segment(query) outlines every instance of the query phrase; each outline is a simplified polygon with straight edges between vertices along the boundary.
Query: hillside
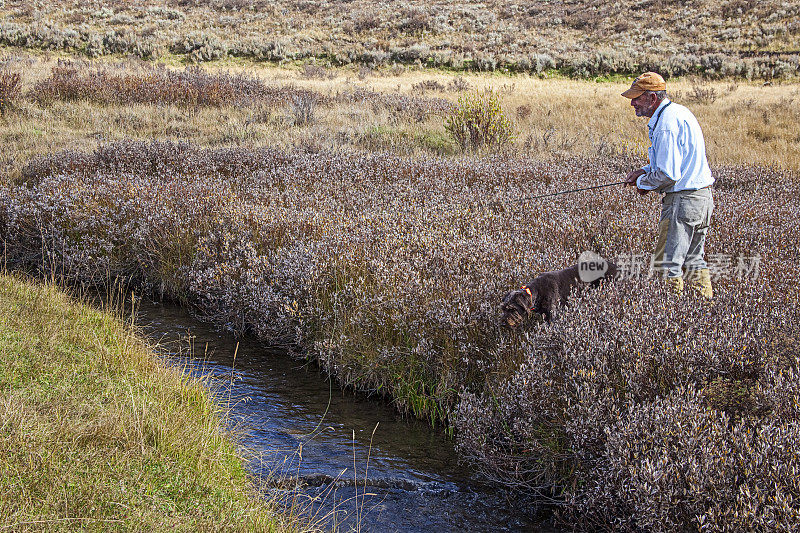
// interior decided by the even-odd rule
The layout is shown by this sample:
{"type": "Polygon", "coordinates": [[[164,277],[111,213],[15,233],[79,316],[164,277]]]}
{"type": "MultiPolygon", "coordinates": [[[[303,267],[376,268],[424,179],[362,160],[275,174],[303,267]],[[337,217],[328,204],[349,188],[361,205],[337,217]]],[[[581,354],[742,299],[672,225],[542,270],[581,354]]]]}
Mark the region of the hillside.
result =
{"type": "Polygon", "coordinates": [[[188,61],[204,61],[236,56],[277,62],[319,60],[327,64],[355,64],[370,68],[398,64],[414,64],[460,70],[488,70],[505,69],[539,73],[555,70],[578,77],[634,72],[653,67],[667,75],[697,73],[712,77],[735,76],[770,79],[797,75],[800,63],[800,5],[795,2],[742,0],[708,1],[643,0],[631,3],[590,0],[549,1],[532,3],[515,0],[446,2],[413,0],[377,3],[364,0],[193,0],[89,2],[76,0],[56,3],[8,1],[0,9],[0,44],[57,50],[78,50],[91,57],[112,54],[130,54],[148,59],[177,55],[188,61]]]}

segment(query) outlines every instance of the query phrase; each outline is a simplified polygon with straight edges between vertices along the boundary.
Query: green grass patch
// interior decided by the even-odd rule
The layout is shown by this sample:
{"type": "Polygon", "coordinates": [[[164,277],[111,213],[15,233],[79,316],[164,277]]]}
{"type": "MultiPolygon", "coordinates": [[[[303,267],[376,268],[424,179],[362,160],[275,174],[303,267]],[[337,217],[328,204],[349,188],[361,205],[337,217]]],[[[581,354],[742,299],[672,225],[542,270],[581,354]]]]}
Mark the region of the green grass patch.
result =
{"type": "Polygon", "coordinates": [[[167,366],[116,317],[75,302],[52,286],[36,285],[12,276],[0,275],[0,529],[90,529],[215,531],[219,530],[280,531],[287,529],[284,519],[259,495],[249,479],[235,445],[223,426],[222,413],[201,383],[167,366]]]}
{"type": "Polygon", "coordinates": [[[415,135],[415,140],[419,145],[440,155],[452,155],[458,152],[458,147],[445,132],[425,130],[415,135]]]}

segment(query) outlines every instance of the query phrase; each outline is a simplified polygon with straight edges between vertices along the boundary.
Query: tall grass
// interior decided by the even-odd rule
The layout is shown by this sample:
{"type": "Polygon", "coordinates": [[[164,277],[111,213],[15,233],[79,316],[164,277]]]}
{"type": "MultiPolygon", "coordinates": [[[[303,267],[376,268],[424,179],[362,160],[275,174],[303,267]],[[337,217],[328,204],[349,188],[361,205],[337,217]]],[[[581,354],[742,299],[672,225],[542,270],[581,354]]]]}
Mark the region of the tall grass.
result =
{"type": "Polygon", "coordinates": [[[200,382],[168,367],[116,317],[76,302],[51,285],[34,284],[4,273],[0,278],[0,488],[0,527],[12,530],[159,530],[176,528],[186,530],[284,531],[298,529],[263,499],[244,471],[243,461],[222,422],[223,413],[200,382]]]}

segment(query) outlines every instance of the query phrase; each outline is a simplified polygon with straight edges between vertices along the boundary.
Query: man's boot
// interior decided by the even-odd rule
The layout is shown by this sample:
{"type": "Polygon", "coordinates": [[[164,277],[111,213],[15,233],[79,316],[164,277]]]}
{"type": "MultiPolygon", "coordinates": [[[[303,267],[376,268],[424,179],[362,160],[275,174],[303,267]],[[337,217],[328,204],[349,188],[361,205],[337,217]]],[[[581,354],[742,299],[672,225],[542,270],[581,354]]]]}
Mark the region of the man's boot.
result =
{"type": "Polygon", "coordinates": [[[684,285],[684,281],[682,277],[669,277],[665,279],[665,283],[674,291],[676,295],[680,295],[683,293],[684,285]]]}
{"type": "Polygon", "coordinates": [[[687,282],[692,289],[697,291],[704,297],[708,299],[713,299],[713,288],[709,268],[694,270],[685,272],[685,277],[687,282]]]}

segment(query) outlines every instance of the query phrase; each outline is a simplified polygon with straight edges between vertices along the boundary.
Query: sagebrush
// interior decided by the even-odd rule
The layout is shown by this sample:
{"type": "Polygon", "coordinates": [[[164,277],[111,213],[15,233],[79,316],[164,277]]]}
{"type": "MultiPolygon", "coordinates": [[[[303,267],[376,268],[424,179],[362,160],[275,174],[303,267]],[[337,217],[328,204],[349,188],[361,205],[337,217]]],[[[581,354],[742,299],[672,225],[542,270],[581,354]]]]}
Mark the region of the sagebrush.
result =
{"type": "Polygon", "coordinates": [[[508,145],[514,138],[513,125],[503,110],[498,95],[493,91],[484,91],[460,96],[456,107],[445,119],[445,129],[462,149],[476,150],[484,148],[498,148],[508,145]]]}
{"type": "Polygon", "coordinates": [[[800,67],[797,23],[800,7],[780,0],[699,3],[688,10],[680,10],[675,2],[641,2],[634,7],[623,3],[549,2],[532,5],[518,0],[505,0],[489,3],[436,3],[408,0],[401,6],[364,0],[304,2],[285,1],[201,2],[174,1],[165,6],[161,1],[127,2],[97,2],[90,7],[80,1],[33,4],[19,0],[9,0],[0,7],[0,45],[80,52],[91,58],[119,53],[152,61],[172,54],[192,63],[245,57],[256,61],[321,63],[325,65],[361,65],[370,68],[391,67],[397,64],[458,70],[521,72],[546,75],[555,70],[567,75],[584,78],[656,70],[668,76],[701,75],[714,78],[726,76],[771,79],[797,76],[800,67]]]}
{"type": "Polygon", "coordinates": [[[0,115],[5,114],[8,108],[12,105],[14,100],[21,94],[21,77],[20,73],[0,70],[0,115]]]}

